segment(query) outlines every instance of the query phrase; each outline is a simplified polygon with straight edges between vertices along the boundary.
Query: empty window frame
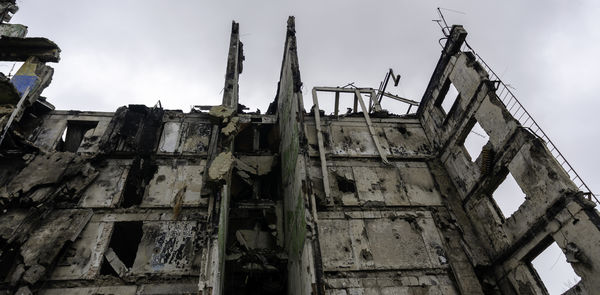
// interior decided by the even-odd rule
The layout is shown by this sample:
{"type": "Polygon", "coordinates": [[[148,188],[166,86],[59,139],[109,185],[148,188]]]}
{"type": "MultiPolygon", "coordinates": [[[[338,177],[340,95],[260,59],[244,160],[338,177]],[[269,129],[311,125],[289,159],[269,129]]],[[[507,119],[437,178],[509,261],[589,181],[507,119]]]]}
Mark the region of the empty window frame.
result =
{"type": "Polygon", "coordinates": [[[83,140],[87,132],[96,128],[98,121],[73,121],[69,120],[61,138],[58,143],[56,149],[59,151],[77,152],[77,151],[83,140]]]}
{"type": "MultiPolygon", "coordinates": [[[[335,99],[336,94],[333,92],[318,91],[317,94],[319,106],[319,107],[322,112],[323,110],[325,115],[332,115],[334,114],[335,104],[336,100],[335,99]]],[[[342,115],[344,113],[343,108],[340,112],[341,112],[342,115]]],[[[340,102],[345,101],[340,99],[339,99],[340,102]]],[[[342,103],[339,103],[340,107],[341,107],[342,103]]],[[[312,101],[311,100],[310,105],[312,105],[312,101]]],[[[339,95],[342,96],[341,92],[339,95]]]]}
{"type": "Polygon", "coordinates": [[[448,78],[444,84],[436,101],[435,105],[439,107],[443,110],[446,115],[448,115],[452,109],[453,106],[460,96],[460,94],[448,78]]]}
{"type": "Polygon", "coordinates": [[[134,206],[138,206],[142,203],[148,183],[152,180],[158,169],[158,165],[147,158],[144,159],[139,157],[134,159],[130,167],[124,187],[121,205],[122,208],[128,208],[134,206]]]}
{"type": "MultiPolygon", "coordinates": [[[[342,92],[337,93],[331,92],[319,92],[319,105],[321,109],[325,110],[325,114],[335,115],[336,107],[337,103],[337,115],[349,115],[355,113],[362,112],[362,109],[354,93],[342,92]],[[323,101],[325,109],[321,108],[321,102],[323,101]]],[[[361,93],[361,96],[367,108],[368,108],[369,99],[368,99],[370,95],[366,93],[361,93]]]]}
{"type": "Polygon", "coordinates": [[[557,294],[563,294],[575,286],[581,279],[574,271],[571,265],[567,261],[567,259],[561,248],[554,242],[553,242],[530,262],[550,295],[557,294]]]}
{"type": "Polygon", "coordinates": [[[164,122],[163,127],[162,134],[160,139],[158,151],[161,152],[167,153],[180,152],[180,141],[182,122],[164,122]]]}
{"type": "Polygon", "coordinates": [[[124,271],[133,267],[136,258],[138,247],[141,241],[143,234],[143,221],[129,221],[127,222],[115,222],[111,238],[102,264],[100,273],[104,275],[109,275],[122,276],[124,271]]]}
{"type": "MultiPolygon", "coordinates": [[[[362,108],[353,90],[346,90],[337,92],[330,90],[317,90],[317,94],[319,109],[321,112],[321,116],[337,115],[341,116],[345,115],[349,115],[362,112],[362,108]]],[[[363,89],[361,92],[361,96],[368,112],[369,107],[369,103],[372,103],[371,96],[375,92],[368,91],[363,89]]],[[[311,113],[314,112],[314,105],[311,109],[311,113]]],[[[311,100],[310,104],[312,104],[311,100]]]]}
{"type": "Polygon", "coordinates": [[[505,179],[499,184],[493,193],[492,196],[498,207],[502,213],[505,219],[510,217],[515,212],[519,209],[520,205],[525,201],[525,194],[516,181],[510,172],[507,172],[505,179]]]}
{"type": "MultiPolygon", "coordinates": [[[[484,148],[489,149],[485,151],[487,153],[492,153],[491,147],[485,147],[489,140],[489,136],[484,129],[480,126],[478,122],[473,118],[471,122],[467,125],[468,133],[467,132],[464,139],[462,142],[463,147],[471,161],[475,162],[482,152],[484,152],[484,148]]],[[[480,164],[483,165],[489,165],[492,157],[489,155],[484,154],[484,158],[480,164]]]]}

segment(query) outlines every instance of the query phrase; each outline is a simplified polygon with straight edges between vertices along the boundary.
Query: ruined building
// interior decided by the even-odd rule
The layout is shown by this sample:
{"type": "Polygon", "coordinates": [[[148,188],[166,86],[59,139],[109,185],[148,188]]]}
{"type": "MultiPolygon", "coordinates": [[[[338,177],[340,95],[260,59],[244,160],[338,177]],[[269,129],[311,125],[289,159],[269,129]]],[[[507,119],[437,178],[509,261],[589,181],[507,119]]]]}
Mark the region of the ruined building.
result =
{"type": "Polygon", "coordinates": [[[44,38],[26,38],[25,26],[4,23],[16,9],[14,1],[0,0],[0,60],[25,62],[13,77],[0,76],[1,131],[0,166],[0,294],[333,294],[548,294],[530,261],[555,241],[581,280],[567,294],[600,294],[600,220],[592,194],[521,105],[465,42],[467,32],[460,26],[446,28],[445,45],[420,103],[386,93],[387,84],[398,80],[391,70],[379,88],[343,87],[313,87],[312,106],[304,106],[293,16],[288,21],[277,93],[266,114],[245,112],[238,98],[238,79],[242,73],[244,56],[237,23],[233,23],[222,104],[217,106],[197,106],[188,113],[138,105],[122,106],[114,112],[58,111],[40,93],[49,84],[53,71],[46,63],[59,61],[59,46],[44,38]],[[510,173],[527,197],[514,214],[504,217],[492,194],[510,173]],[[468,154],[464,143],[474,125],[479,124],[489,138],[478,156],[468,154]],[[335,96],[335,112],[327,115],[319,109],[319,96],[327,92],[335,96]],[[408,106],[407,114],[395,115],[383,110],[386,101],[398,100],[408,106]],[[339,100],[352,96],[354,108],[340,112],[339,100]],[[446,95],[455,87],[459,95],[446,95]]]}

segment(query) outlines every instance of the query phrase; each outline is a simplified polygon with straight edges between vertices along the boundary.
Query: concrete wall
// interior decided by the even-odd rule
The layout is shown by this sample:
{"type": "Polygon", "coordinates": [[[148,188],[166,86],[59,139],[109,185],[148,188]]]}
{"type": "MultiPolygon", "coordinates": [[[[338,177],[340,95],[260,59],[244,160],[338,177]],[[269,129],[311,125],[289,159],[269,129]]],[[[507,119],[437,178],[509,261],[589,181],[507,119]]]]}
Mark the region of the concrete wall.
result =
{"type": "Polygon", "coordinates": [[[308,209],[309,200],[307,192],[305,155],[301,149],[300,141],[304,136],[302,120],[303,120],[303,113],[301,85],[298,60],[296,48],[295,28],[292,17],[288,22],[288,26],[284,54],[276,100],[278,105],[277,109],[278,123],[280,135],[281,174],[284,211],[285,246],[288,256],[288,294],[310,294],[314,288],[315,278],[313,242],[308,231],[308,224],[311,218],[308,209]]]}
{"type": "Polygon", "coordinates": [[[101,138],[109,124],[113,114],[112,113],[68,111],[54,111],[46,117],[43,124],[36,128],[31,134],[28,139],[33,142],[39,147],[50,151],[55,150],[58,142],[67,127],[69,121],[82,122],[97,122],[97,126],[85,133],[82,143],[77,151],[81,153],[94,153],[98,152],[98,145],[101,138]]]}
{"type": "MultiPolygon", "coordinates": [[[[598,247],[594,246],[600,234],[597,224],[593,222],[598,216],[591,203],[584,199],[565,171],[552,155],[542,140],[523,127],[508,111],[496,95],[494,87],[487,74],[471,53],[454,50],[441,66],[431,79],[439,81],[430,84],[422,103],[420,120],[429,140],[457,191],[449,197],[457,209],[465,211],[491,261],[489,265],[482,261],[480,267],[490,267],[498,283],[494,288],[504,294],[542,294],[546,291],[529,262],[554,240],[567,254],[570,247],[575,248],[580,255],[594,257],[598,247]],[[503,216],[492,195],[509,172],[526,196],[519,209],[510,216],[503,216]],[[492,150],[488,155],[491,159],[484,160],[482,154],[476,159],[471,159],[464,146],[464,141],[477,121],[489,136],[488,148],[492,150]],[[450,82],[460,93],[449,113],[440,108],[450,82]],[[582,224],[575,213],[566,214],[569,208],[586,211],[580,217],[589,221],[582,224]]],[[[591,269],[596,263],[592,257],[586,262],[570,260],[575,272],[582,277],[581,287],[591,293],[599,287],[591,269]]]]}
{"type": "Polygon", "coordinates": [[[363,118],[325,116],[322,121],[330,194],[326,198],[318,154],[318,148],[313,117],[306,117],[305,125],[311,159],[309,173],[318,211],[318,223],[320,250],[320,265],[322,263],[325,294],[477,294],[482,292],[470,261],[462,244],[467,244],[456,228],[447,228],[450,218],[438,178],[430,165],[435,160],[433,150],[418,119],[413,117],[372,119],[378,140],[391,163],[387,165],[382,162],[363,118]]]}
{"type": "MultiPolygon", "coordinates": [[[[191,135],[189,126],[201,126],[207,122],[207,115],[197,114],[184,115],[176,112],[160,120],[153,130],[148,119],[142,124],[127,124],[128,115],[129,109],[122,109],[120,114],[64,111],[54,111],[44,117],[42,123],[28,134],[30,141],[41,149],[38,155],[33,154],[24,169],[8,180],[6,190],[12,198],[29,199],[40,208],[36,211],[24,210],[15,205],[0,217],[3,240],[21,240],[23,244],[17,247],[22,253],[23,261],[14,260],[13,265],[7,264],[6,287],[27,284],[32,291],[47,294],[111,293],[156,294],[168,290],[171,294],[196,292],[198,277],[206,259],[207,199],[200,195],[206,155],[204,146],[211,136],[196,128],[197,133],[191,135]],[[76,153],[56,151],[62,141],[61,137],[69,122],[97,122],[96,126],[86,132],[76,153]],[[140,157],[141,153],[135,150],[124,153],[101,144],[102,139],[110,143],[112,137],[119,137],[118,142],[131,142],[130,146],[136,149],[136,141],[141,142],[145,133],[155,133],[144,147],[160,157],[140,157]],[[177,137],[179,153],[164,151],[164,138],[177,137]],[[169,125],[176,118],[184,126],[174,135],[169,125]],[[127,240],[127,246],[118,243],[127,240]]],[[[120,148],[128,145],[119,143],[120,148]]]]}

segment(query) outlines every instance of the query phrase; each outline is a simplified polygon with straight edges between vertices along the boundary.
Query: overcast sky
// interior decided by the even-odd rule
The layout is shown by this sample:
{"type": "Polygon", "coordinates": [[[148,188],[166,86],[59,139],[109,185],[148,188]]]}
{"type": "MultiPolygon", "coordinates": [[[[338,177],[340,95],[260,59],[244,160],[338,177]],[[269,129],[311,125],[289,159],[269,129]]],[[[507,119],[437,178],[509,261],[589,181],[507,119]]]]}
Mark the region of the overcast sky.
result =
{"type": "Polygon", "coordinates": [[[469,33],[468,41],[488,62],[516,94],[593,190],[600,190],[599,175],[600,160],[596,152],[600,135],[595,127],[600,126],[599,107],[600,32],[597,18],[600,14],[599,1],[399,1],[281,1],[142,1],[18,0],[20,9],[11,22],[29,25],[29,36],[43,36],[54,40],[62,49],[61,62],[55,65],[53,83],[43,94],[59,109],[114,111],[120,105],[133,104],[153,105],[160,99],[165,108],[187,111],[195,104],[207,105],[220,103],[232,19],[239,22],[246,59],[240,81],[240,102],[254,110],[258,107],[264,112],[274,97],[281,63],[287,16],[295,14],[301,75],[304,83],[305,107],[311,107],[310,89],[314,86],[341,86],[353,81],[358,86],[377,88],[389,67],[403,76],[399,88],[388,87],[391,92],[419,101],[440,54],[440,29],[431,20],[437,18],[436,7],[440,6],[460,12],[445,11],[446,18],[452,23],[463,24],[469,33]]]}

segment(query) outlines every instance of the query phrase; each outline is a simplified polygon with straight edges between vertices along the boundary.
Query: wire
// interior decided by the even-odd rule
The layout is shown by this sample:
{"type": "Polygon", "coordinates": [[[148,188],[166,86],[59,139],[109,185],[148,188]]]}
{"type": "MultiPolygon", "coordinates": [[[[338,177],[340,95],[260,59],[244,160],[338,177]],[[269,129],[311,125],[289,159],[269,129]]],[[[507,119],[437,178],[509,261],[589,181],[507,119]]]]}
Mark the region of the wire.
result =
{"type": "Polygon", "coordinates": [[[459,14],[466,15],[466,13],[464,12],[452,9],[440,7],[438,7],[438,9],[442,9],[447,11],[454,12],[459,14]]]}
{"type": "Polygon", "coordinates": [[[470,132],[475,134],[483,138],[488,139],[489,137],[490,136],[486,136],[472,130],[470,132]]]}
{"type": "Polygon", "coordinates": [[[558,253],[557,256],[556,260],[552,265],[550,268],[551,271],[556,265],[561,257],[560,253],[558,253]]]}

